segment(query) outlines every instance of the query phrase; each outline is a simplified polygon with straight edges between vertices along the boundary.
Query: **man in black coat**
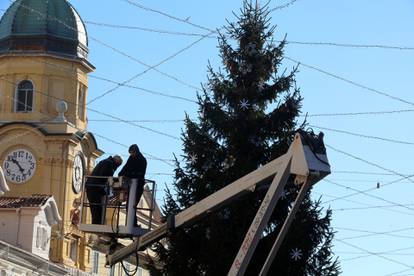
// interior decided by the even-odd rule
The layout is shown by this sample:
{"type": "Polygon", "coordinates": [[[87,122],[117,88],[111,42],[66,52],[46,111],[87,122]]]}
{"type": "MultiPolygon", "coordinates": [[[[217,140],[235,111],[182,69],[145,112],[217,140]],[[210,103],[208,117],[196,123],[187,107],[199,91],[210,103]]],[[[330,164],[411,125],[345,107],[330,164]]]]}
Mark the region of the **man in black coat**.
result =
{"type": "Polygon", "coordinates": [[[109,177],[113,176],[115,171],[122,163],[122,158],[118,155],[114,155],[113,157],[111,156],[101,161],[96,165],[91,174],[91,177],[88,177],[85,184],[86,192],[90,207],[92,218],[92,224],[103,224],[103,214],[105,199],[107,193],[106,189],[106,184],[109,177]]]}
{"type": "MultiPolygon", "coordinates": [[[[138,145],[134,144],[129,147],[129,152],[130,156],[124,166],[121,170],[118,175],[132,179],[138,179],[138,184],[136,192],[136,198],[134,206],[135,212],[136,215],[136,208],[138,204],[143,193],[145,182],[145,176],[147,164],[146,158],[142,154],[139,150],[138,145]]],[[[134,225],[137,226],[136,216],[134,216],[134,225]]]]}

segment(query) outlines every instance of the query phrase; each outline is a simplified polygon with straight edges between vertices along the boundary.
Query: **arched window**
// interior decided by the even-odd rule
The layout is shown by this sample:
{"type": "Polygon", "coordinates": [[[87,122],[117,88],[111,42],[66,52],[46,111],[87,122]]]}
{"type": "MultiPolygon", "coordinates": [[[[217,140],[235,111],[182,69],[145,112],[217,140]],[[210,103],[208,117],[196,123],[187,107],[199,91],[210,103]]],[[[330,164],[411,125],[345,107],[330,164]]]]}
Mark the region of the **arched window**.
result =
{"type": "Polygon", "coordinates": [[[15,102],[15,108],[16,112],[29,112],[33,110],[33,85],[31,81],[27,80],[22,80],[18,85],[16,93],[15,102]]]}

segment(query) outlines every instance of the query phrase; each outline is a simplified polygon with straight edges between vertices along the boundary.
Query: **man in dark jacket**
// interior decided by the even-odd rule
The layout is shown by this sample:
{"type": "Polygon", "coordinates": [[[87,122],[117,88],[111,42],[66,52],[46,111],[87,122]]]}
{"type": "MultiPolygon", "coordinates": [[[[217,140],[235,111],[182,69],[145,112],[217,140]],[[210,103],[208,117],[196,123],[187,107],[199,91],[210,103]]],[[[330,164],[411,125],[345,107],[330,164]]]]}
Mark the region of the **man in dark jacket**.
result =
{"type": "Polygon", "coordinates": [[[122,163],[122,158],[118,155],[114,155],[113,157],[111,156],[101,161],[96,165],[91,174],[91,177],[88,177],[85,184],[86,192],[90,207],[92,218],[92,224],[103,224],[103,212],[105,200],[105,197],[107,193],[106,189],[106,184],[109,177],[113,176],[115,171],[122,163]]]}
{"type": "MultiPolygon", "coordinates": [[[[136,192],[136,201],[134,205],[135,211],[136,214],[136,207],[138,204],[143,193],[145,182],[145,176],[147,164],[146,158],[142,154],[139,150],[138,145],[134,144],[129,147],[129,152],[130,156],[124,166],[121,170],[118,175],[121,176],[126,177],[130,179],[138,179],[138,184],[136,192]]],[[[137,226],[136,215],[134,221],[134,225],[137,226]]]]}

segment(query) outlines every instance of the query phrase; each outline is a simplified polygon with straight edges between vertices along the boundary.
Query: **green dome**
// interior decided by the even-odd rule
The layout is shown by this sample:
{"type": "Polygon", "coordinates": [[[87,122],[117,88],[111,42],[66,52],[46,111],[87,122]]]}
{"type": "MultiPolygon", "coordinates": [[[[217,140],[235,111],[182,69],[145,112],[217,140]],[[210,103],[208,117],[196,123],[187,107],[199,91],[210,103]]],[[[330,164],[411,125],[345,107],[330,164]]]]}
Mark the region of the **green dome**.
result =
{"type": "Polygon", "coordinates": [[[3,15],[0,21],[0,53],[41,52],[82,58],[86,58],[88,51],[87,47],[88,43],[87,35],[85,26],[76,10],[65,0],[16,0],[3,15]]]}

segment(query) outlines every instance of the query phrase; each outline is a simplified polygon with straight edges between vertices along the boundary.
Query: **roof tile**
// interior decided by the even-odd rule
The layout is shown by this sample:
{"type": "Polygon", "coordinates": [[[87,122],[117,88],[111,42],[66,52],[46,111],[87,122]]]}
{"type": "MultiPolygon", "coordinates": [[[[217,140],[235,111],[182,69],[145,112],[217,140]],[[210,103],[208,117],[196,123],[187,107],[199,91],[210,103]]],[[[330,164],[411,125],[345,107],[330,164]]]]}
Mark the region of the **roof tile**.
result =
{"type": "Polygon", "coordinates": [[[42,207],[51,196],[49,195],[35,194],[29,197],[0,197],[0,209],[11,208],[33,207],[42,207]]]}

